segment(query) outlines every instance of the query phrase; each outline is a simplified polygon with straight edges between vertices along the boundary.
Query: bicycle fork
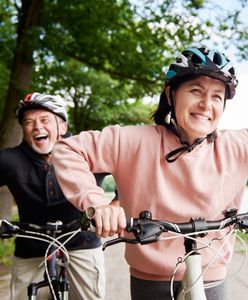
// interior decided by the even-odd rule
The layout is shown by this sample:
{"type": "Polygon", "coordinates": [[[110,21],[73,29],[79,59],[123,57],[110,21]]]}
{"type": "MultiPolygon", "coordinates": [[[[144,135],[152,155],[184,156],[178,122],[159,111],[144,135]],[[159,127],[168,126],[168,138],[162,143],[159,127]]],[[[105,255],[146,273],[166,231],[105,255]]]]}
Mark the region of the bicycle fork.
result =
{"type": "Polygon", "coordinates": [[[43,287],[49,287],[51,295],[53,300],[69,300],[69,282],[66,278],[66,271],[63,265],[60,266],[59,274],[58,271],[58,267],[57,258],[63,260],[61,256],[63,254],[58,250],[56,249],[54,245],[49,249],[48,262],[47,266],[48,268],[48,276],[44,271],[44,280],[36,283],[30,283],[28,287],[28,300],[36,300],[37,296],[38,290],[43,287]],[[47,275],[50,279],[50,283],[47,277],[47,275]],[[50,285],[51,282],[51,287],[50,285]]]}
{"type": "MultiPolygon", "coordinates": [[[[37,298],[37,293],[40,288],[48,286],[48,281],[45,280],[37,283],[31,283],[28,287],[28,300],[36,300],[37,298]]],[[[59,283],[60,288],[60,292],[56,292],[56,298],[53,297],[53,300],[68,300],[69,298],[69,284],[67,280],[66,279],[59,283]]],[[[52,284],[54,285],[53,282],[52,284]]]]}

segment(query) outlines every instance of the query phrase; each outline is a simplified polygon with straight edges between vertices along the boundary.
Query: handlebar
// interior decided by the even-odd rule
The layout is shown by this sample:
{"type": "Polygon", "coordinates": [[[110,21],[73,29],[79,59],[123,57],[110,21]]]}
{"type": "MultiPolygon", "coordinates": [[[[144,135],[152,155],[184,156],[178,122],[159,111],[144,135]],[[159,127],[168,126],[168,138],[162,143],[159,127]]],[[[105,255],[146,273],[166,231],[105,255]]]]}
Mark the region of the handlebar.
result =
{"type": "Polygon", "coordinates": [[[60,221],[52,222],[48,222],[44,225],[33,224],[31,223],[13,222],[3,219],[5,220],[0,220],[0,238],[10,238],[16,236],[16,235],[25,234],[29,233],[29,231],[37,233],[41,233],[49,235],[54,237],[62,233],[68,232],[80,227],[80,220],[74,220],[70,223],[64,224],[60,221]]]}
{"type": "Polygon", "coordinates": [[[172,223],[174,222],[156,220],[152,219],[152,214],[148,211],[143,211],[139,214],[139,218],[131,218],[127,220],[126,231],[133,234],[135,238],[131,239],[124,237],[119,237],[115,239],[105,242],[103,246],[103,251],[108,247],[118,243],[123,242],[132,244],[136,244],[140,243],[142,245],[152,243],[158,241],[161,234],[169,231],[177,233],[184,234],[196,233],[196,235],[194,236],[203,237],[206,235],[206,231],[216,230],[225,228],[229,226],[234,225],[236,229],[244,230],[248,234],[248,213],[237,214],[238,210],[235,208],[234,208],[223,211],[224,218],[219,220],[213,221],[206,221],[203,217],[197,218],[191,218],[189,222],[179,223],[172,223]]]}
{"type": "MultiPolygon", "coordinates": [[[[177,223],[152,219],[152,215],[150,211],[143,211],[139,214],[139,218],[127,218],[127,222],[126,231],[133,234],[134,238],[120,237],[107,241],[103,245],[103,250],[110,246],[123,242],[131,244],[136,244],[140,243],[142,245],[157,242],[161,234],[165,232],[173,232],[183,234],[195,233],[195,237],[203,237],[207,234],[206,231],[216,230],[225,228],[229,226],[234,225],[236,229],[244,230],[248,234],[248,212],[246,213],[238,214],[237,208],[233,208],[223,211],[224,218],[214,221],[206,221],[203,217],[197,218],[191,218],[189,222],[177,223]]],[[[45,233],[54,237],[58,234],[71,231],[80,228],[84,231],[87,231],[91,225],[95,226],[94,220],[90,220],[85,217],[84,213],[81,219],[73,221],[67,224],[63,224],[60,220],[54,223],[50,222],[43,226],[33,224],[16,222],[12,222],[5,220],[0,221],[0,238],[9,238],[21,234],[27,234],[27,230],[33,230],[34,232],[45,233]]]]}

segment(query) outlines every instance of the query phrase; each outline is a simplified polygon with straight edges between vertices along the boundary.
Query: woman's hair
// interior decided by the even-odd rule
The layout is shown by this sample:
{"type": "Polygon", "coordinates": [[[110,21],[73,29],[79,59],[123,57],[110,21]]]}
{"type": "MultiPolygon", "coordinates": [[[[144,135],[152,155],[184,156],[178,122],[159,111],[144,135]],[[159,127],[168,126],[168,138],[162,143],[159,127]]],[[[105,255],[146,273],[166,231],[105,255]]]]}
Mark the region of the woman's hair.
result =
{"type": "Polygon", "coordinates": [[[169,104],[168,101],[167,97],[165,93],[165,88],[160,95],[160,98],[158,106],[156,110],[152,115],[151,118],[155,123],[155,124],[160,125],[167,125],[165,121],[166,114],[167,115],[170,111],[171,109],[169,104]]]}

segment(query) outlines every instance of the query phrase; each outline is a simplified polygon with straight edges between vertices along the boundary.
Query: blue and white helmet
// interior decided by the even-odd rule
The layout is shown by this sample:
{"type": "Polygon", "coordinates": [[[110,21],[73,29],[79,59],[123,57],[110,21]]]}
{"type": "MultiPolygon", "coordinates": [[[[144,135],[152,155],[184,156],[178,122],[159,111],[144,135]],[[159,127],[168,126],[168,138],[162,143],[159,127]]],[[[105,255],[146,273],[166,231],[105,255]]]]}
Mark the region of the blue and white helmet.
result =
{"type": "Polygon", "coordinates": [[[227,98],[231,100],[234,96],[238,81],[236,77],[235,70],[230,60],[226,58],[224,54],[215,49],[209,50],[205,48],[188,48],[178,55],[175,62],[170,65],[169,69],[166,74],[166,85],[171,85],[186,76],[191,75],[204,75],[212,77],[216,79],[220,80],[226,84],[227,88],[227,98]]]}
{"type": "Polygon", "coordinates": [[[41,94],[36,92],[26,95],[25,99],[20,101],[19,105],[16,110],[16,115],[20,124],[22,123],[23,115],[26,111],[34,109],[39,109],[39,108],[47,110],[57,115],[63,119],[66,123],[68,120],[68,116],[65,108],[66,106],[65,102],[64,101],[61,97],[54,95],[41,94]]]}

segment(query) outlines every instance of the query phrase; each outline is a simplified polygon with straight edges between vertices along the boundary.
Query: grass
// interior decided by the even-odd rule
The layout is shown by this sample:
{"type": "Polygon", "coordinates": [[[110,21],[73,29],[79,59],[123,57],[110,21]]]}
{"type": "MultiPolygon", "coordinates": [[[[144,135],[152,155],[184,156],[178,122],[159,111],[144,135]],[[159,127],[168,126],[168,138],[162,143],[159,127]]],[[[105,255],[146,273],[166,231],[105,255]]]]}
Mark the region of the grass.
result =
{"type": "MultiPolygon", "coordinates": [[[[6,267],[10,267],[11,266],[12,258],[14,251],[15,245],[15,241],[14,243],[15,238],[8,238],[4,239],[0,239],[0,266],[6,267]]],[[[18,221],[19,219],[18,214],[14,214],[11,220],[14,221],[18,221]]]]}
{"type": "Polygon", "coordinates": [[[235,247],[236,251],[241,252],[245,252],[246,250],[245,244],[248,248],[248,234],[244,233],[240,231],[237,231],[237,235],[240,239],[237,238],[236,240],[236,244],[235,247]],[[239,240],[242,239],[244,241],[245,245],[239,240]]]}
{"type": "Polygon", "coordinates": [[[14,238],[10,238],[12,239],[8,239],[0,240],[0,265],[7,267],[11,266],[11,259],[14,252],[14,246],[15,248],[14,242],[14,238]]]}
{"type": "Polygon", "coordinates": [[[237,232],[239,233],[237,233],[239,237],[241,237],[248,245],[248,234],[246,233],[244,233],[240,231],[237,232]]]}

